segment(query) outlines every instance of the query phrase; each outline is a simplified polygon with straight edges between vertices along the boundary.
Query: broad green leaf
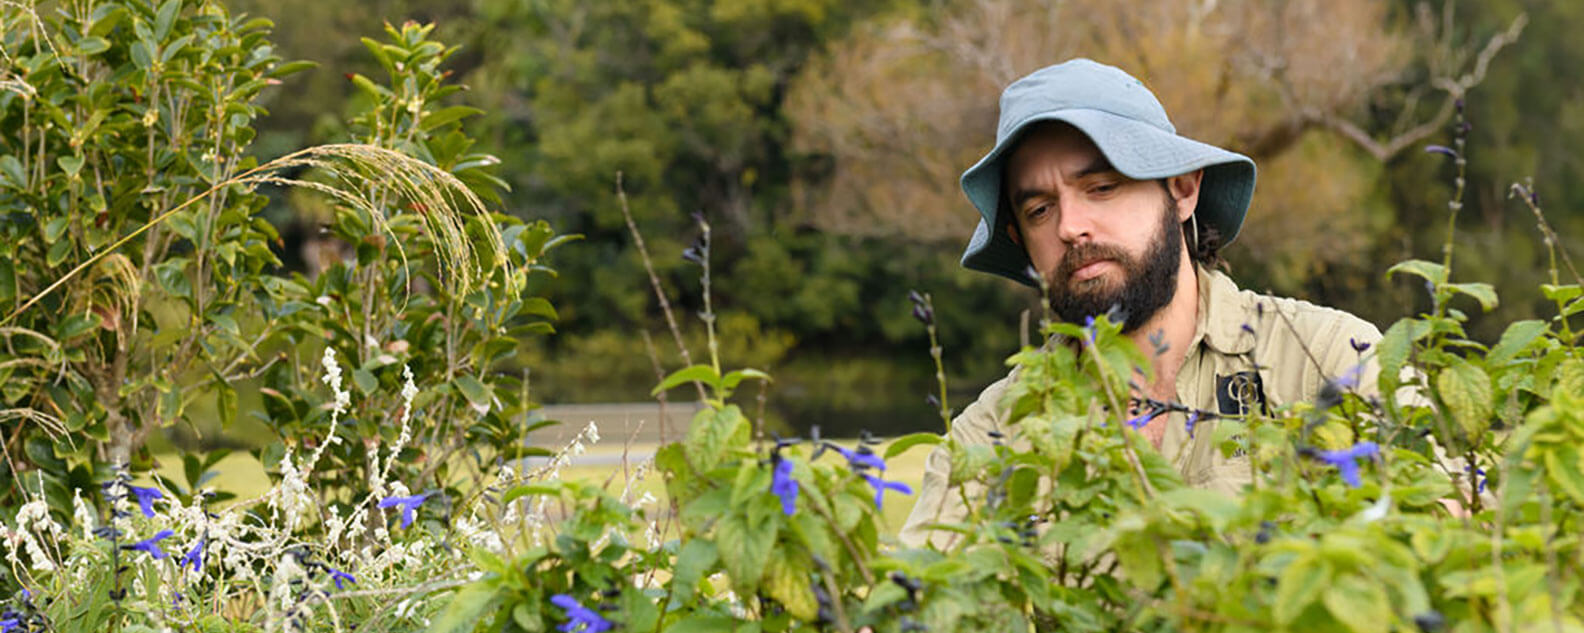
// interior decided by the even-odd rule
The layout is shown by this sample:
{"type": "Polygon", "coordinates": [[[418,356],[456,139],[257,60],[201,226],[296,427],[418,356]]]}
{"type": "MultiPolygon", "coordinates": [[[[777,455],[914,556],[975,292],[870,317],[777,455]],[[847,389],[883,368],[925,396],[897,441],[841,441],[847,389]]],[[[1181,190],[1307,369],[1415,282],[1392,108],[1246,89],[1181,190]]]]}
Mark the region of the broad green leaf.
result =
{"type": "Polygon", "coordinates": [[[764,581],[767,593],[781,604],[794,617],[801,620],[811,622],[816,620],[819,606],[811,587],[811,563],[806,555],[801,550],[790,548],[780,548],[775,550],[771,557],[764,581]]]}
{"type": "Polygon", "coordinates": [[[1301,554],[1284,568],[1278,579],[1273,612],[1277,623],[1288,626],[1305,608],[1319,597],[1321,591],[1331,580],[1332,572],[1331,567],[1312,550],[1301,554]]]}
{"type": "Polygon", "coordinates": [[[713,388],[718,388],[720,380],[719,375],[713,367],[708,365],[692,365],[672,373],[659,383],[651,392],[651,396],[656,396],[665,391],[687,382],[701,382],[713,388]]]}
{"type": "Polygon", "coordinates": [[[1350,575],[1337,578],[1324,592],[1322,600],[1332,615],[1355,633],[1372,633],[1392,629],[1392,611],[1384,589],[1355,576],[1350,575]]]}
{"type": "Polygon", "coordinates": [[[65,343],[91,331],[99,325],[101,320],[97,314],[89,312],[81,314],[73,314],[65,318],[58,327],[55,338],[58,342],[65,343]]]}
{"type": "Polygon", "coordinates": [[[1390,326],[1377,346],[1377,355],[1380,368],[1379,387],[1382,394],[1392,394],[1400,382],[1401,371],[1409,356],[1414,342],[1429,333],[1430,328],[1427,322],[1415,319],[1401,319],[1390,326]]]}
{"type": "Polygon", "coordinates": [[[1487,283],[1478,282],[1474,283],[1463,283],[1447,284],[1445,287],[1456,292],[1470,296],[1478,300],[1484,310],[1488,311],[1495,308],[1498,304],[1498,297],[1494,287],[1487,283]]]}
{"type": "Polygon", "coordinates": [[[158,8],[156,16],[153,35],[156,40],[164,40],[170,34],[170,30],[179,14],[183,0],[168,0],[158,8]]]}
{"type": "Polygon", "coordinates": [[[1515,357],[1548,329],[1547,323],[1539,320],[1521,320],[1509,324],[1499,340],[1487,356],[1487,363],[1493,366],[1515,357]]]}
{"type": "Polygon", "coordinates": [[[718,560],[718,551],[715,543],[704,539],[693,539],[688,541],[677,556],[673,570],[674,574],[671,587],[673,602],[687,603],[691,600],[699,582],[718,560]]]}
{"type": "Polygon", "coordinates": [[[469,402],[477,407],[487,407],[490,403],[490,395],[487,386],[476,378],[468,375],[461,375],[454,379],[453,383],[469,402]]]}
{"type": "Polygon", "coordinates": [[[0,156],[0,183],[12,188],[20,190],[25,188],[28,180],[21,163],[14,155],[8,154],[0,156]]]}
{"type": "Polygon", "coordinates": [[[750,595],[759,586],[760,580],[765,573],[777,532],[777,524],[772,521],[750,526],[746,516],[740,512],[734,512],[720,522],[716,531],[716,540],[722,562],[732,580],[733,586],[740,595],[750,595]]]}
{"type": "Polygon", "coordinates": [[[463,633],[473,631],[479,620],[489,612],[499,593],[499,585],[492,579],[487,578],[465,586],[454,594],[439,616],[431,622],[428,633],[463,633]]]}
{"type": "Polygon", "coordinates": [[[483,114],[483,110],[466,106],[450,106],[425,115],[420,122],[420,127],[427,132],[440,126],[472,116],[483,114]]]}
{"type": "Polygon", "coordinates": [[[1550,445],[1545,455],[1545,466],[1551,482],[1580,505],[1584,505],[1584,463],[1580,462],[1581,457],[1577,447],[1569,442],[1550,445]]]}
{"type": "Polygon", "coordinates": [[[1493,409],[1491,379],[1481,368],[1461,359],[1456,359],[1437,376],[1436,383],[1437,390],[1455,420],[1469,438],[1476,438],[1490,426],[1493,409]]]}
{"type": "Polygon", "coordinates": [[[1387,280],[1397,273],[1405,273],[1417,276],[1438,285],[1445,283],[1447,278],[1445,267],[1440,264],[1423,260],[1413,259],[1397,263],[1389,268],[1386,273],[1387,280]]]}
{"type": "Polygon", "coordinates": [[[875,587],[866,599],[862,607],[863,613],[870,613],[902,600],[908,597],[907,591],[900,586],[893,582],[884,582],[875,587]]]}
{"type": "Polygon", "coordinates": [[[1542,293],[1547,299],[1557,302],[1566,302],[1584,296],[1584,288],[1576,284],[1563,285],[1543,284],[1540,287],[1542,293]]]}
{"type": "Polygon", "coordinates": [[[519,309],[525,314],[539,316],[554,320],[558,319],[558,315],[552,304],[546,299],[542,297],[529,297],[523,301],[522,307],[519,309]]]}
{"type": "Polygon", "coordinates": [[[722,389],[728,392],[734,390],[741,381],[746,378],[752,378],[762,380],[766,382],[772,382],[771,375],[759,370],[750,368],[745,368],[728,372],[720,381],[722,389]]]}
{"type": "Polygon", "coordinates": [[[920,432],[911,434],[895,439],[886,447],[883,457],[888,460],[903,454],[912,447],[920,445],[937,446],[945,441],[941,435],[930,432],[920,432]]]}
{"type": "Polygon", "coordinates": [[[721,462],[732,448],[747,443],[749,426],[736,404],[720,409],[703,409],[694,416],[684,441],[684,452],[689,463],[699,472],[708,472],[721,462]]]}

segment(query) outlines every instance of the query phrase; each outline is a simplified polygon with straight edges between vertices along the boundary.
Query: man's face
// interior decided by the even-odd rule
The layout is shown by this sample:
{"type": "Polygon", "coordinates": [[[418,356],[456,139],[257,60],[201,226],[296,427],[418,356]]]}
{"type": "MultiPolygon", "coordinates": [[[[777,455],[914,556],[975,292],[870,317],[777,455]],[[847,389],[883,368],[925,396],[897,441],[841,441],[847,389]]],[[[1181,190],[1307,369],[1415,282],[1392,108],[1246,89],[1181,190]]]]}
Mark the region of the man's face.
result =
{"type": "MultiPolygon", "coordinates": [[[[1005,175],[1006,194],[1023,243],[1035,268],[1046,278],[1050,307],[1066,322],[1081,322],[1085,317],[1104,314],[1115,305],[1126,315],[1125,332],[1137,329],[1174,297],[1181,262],[1186,256],[1179,224],[1192,210],[1183,211],[1157,182],[1132,180],[1115,171],[1085,134],[1065,124],[1040,126],[1029,133],[1007,160],[1005,175]]],[[[1168,186],[1182,186],[1175,178],[1168,186]]]]}

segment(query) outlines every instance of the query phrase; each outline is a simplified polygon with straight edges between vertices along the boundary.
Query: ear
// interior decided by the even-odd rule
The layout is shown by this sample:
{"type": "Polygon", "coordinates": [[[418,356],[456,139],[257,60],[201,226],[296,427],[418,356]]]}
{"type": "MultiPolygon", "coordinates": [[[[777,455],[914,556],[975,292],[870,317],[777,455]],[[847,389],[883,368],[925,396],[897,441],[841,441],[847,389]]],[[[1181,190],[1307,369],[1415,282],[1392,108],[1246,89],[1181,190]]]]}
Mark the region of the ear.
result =
{"type": "Polygon", "coordinates": [[[1178,208],[1178,222],[1186,221],[1196,211],[1198,198],[1200,193],[1203,175],[1203,169],[1172,177],[1167,180],[1167,188],[1171,196],[1176,200],[1178,208]]]}
{"type": "Polygon", "coordinates": [[[1020,232],[1014,223],[1008,223],[1004,225],[1007,236],[1013,243],[1019,246],[1023,246],[1020,232]]]}

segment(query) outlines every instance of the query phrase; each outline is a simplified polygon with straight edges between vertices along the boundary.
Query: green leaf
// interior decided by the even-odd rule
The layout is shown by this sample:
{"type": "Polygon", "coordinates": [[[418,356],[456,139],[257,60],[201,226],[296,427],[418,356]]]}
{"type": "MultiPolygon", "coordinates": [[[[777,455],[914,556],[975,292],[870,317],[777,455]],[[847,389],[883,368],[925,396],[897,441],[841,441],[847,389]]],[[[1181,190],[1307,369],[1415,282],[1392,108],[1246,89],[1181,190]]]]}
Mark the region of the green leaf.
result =
{"type": "Polygon", "coordinates": [[[92,312],[83,314],[74,314],[67,317],[60,324],[56,332],[57,341],[64,343],[91,331],[100,324],[100,317],[92,312]]]}
{"type": "Polygon", "coordinates": [[[734,512],[721,521],[717,528],[716,539],[720,557],[739,595],[752,595],[765,573],[777,532],[777,523],[768,521],[755,525],[750,525],[746,516],[740,512],[734,512]]]}
{"type": "Polygon", "coordinates": [[[424,131],[429,131],[449,123],[468,117],[483,114],[483,110],[466,106],[450,106],[426,115],[421,119],[420,126],[424,131]]]}
{"type": "Polygon", "coordinates": [[[1278,579],[1273,611],[1276,622],[1285,626],[1291,624],[1304,609],[1318,598],[1322,589],[1330,582],[1332,574],[1331,567],[1312,550],[1301,554],[1284,568],[1278,579]]]}
{"type": "Polygon", "coordinates": [[[84,164],[84,158],[80,156],[62,156],[55,161],[67,175],[71,177],[76,177],[84,164]]]}
{"type": "Polygon", "coordinates": [[[1468,295],[1478,300],[1484,310],[1488,311],[1495,308],[1499,304],[1496,290],[1489,283],[1455,283],[1444,286],[1457,293],[1468,295]]]}
{"type": "Polygon", "coordinates": [[[702,539],[694,539],[687,542],[676,558],[671,588],[674,602],[688,603],[697,589],[697,584],[715,564],[719,558],[717,547],[713,542],[702,539]]]}
{"type": "Polygon", "coordinates": [[[775,549],[764,579],[767,593],[781,604],[793,617],[806,622],[814,622],[817,618],[819,606],[811,586],[811,562],[803,551],[791,548],[775,549]]]}
{"type": "Polygon", "coordinates": [[[727,373],[721,380],[721,388],[728,392],[734,390],[741,381],[746,378],[752,378],[762,380],[766,382],[771,382],[772,380],[769,374],[759,370],[750,368],[744,368],[727,373]]]}
{"type": "Polygon", "coordinates": [[[1549,300],[1556,302],[1566,302],[1584,295],[1584,288],[1576,284],[1563,285],[1543,284],[1540,287],[1542,294],[1549,300]]]}
{"type": "Polygon", "coordinates": [[[749,425],[735,404],[718,410],[707,408],[698,412],[691,421],[683,446],[688,461],[699,473],[708,472],[721,462],[732,448],[747,444],[749,425]]]}
{"type": "Polygon", "coordinates": [[[542,297],[531,297],[524,300],[520,309],[522,313],[530,315],[541,316],[553,320],[558,319],[557,312],[549,301],[542,297]]]}
{"type": "Polygon", "coordinates": [[[943,443],[944,439],[941,435],[930,432],[921,432],[911,434],[895,439],[887,446],[883,455],[884,459],[889,460],[902,454],[912,447],[920,445],[938,446],[943,443]]]}
{"type": "Polygon", "coordinates": [[[1584,472],[1580,472],[1584,465],[1580,460],[1579,451],[1575,445],[1568,443],[1558,443],[1550,446],[1545,455],[1546,470],[1552,483],[1569,496],[1579,505],[1584,505],[1584,472]]]}
{"type": "Polygon", "coordinates": [[[705,615],[693,613],[664,629],[666,633],[720,633],[724,631],[731,631],[738,620],[724,616],[705,615]]]}
{"type": "Polygon", "coordinates": [[[1375,586],[1355,576],[1338,577],[1324,593],[1323,602],[1332,615],[1355,633],[1371,633],[1391,628],[1392,612],[1383,587],[1375,586]]]}
{"type": "Polygon", "coordinates": [[[180,11],[182,0],[168,0],[158,9],[155,21],[153,34],[155,39],[161,41],[166,39],[180,11]]]}
{"type": "Polygon", "coordinates": [[[354,369],[351,373],[354,384],[359,391],[366,395],[373,395],[378,387],[378,381],[372,373],[363,369],[354,369]]]}
{"type": "Polygon", "coordinates": [[[1427,322],[1415,319],[1401,319],[1388,328],[1377,346],[1377,356],[1380,368],[1379,385],[1381,394],[1393,394],[1400,381],[1401,371],[1409,356],[1414,342],[1429,333],[1430,327],[1427,322]]]}
{"type": "Polygon", "coordinates": [[[454,379],[453,383],[469,402],[476,407],[488,407],[490,403],[490,395],[487,387],[475,377],[467,375],[461,375],[454,379]]]}
{"type": "Polygon", "coordinates": [[[25,189],[27,179],[20,161],[13,155],[7,154],[0,157],[0,183],[18,190],[25,189]]]}
{"type": "Polygon", "coordinates": [[[1514,357],[1521,352],[1548,329],[1547,323],[1539,320],[1521,320],[1509,324],[1499,340],[1487,356],[1487,364],[1492,365],[1504,362],[1514,357]]]}
{"type": "Polygon", "coordinates": [[[1491,380],[1481,368],[1459,358],[1456,359],[1437,376],[1436,383],[1437,390],[1453,417],[1469,438],[1476,438],[1489,427],[1493,410],[1491,380]]]}
{"type": "Polygon", "coordinates": [[[499,593],[498,583],[491,578],[475,582],[465,586],[456,593],[437,618],[433,620],[428,630],[429,633],[463,633],[473,631],[480,619],[489,612],[499,593]]]}
{"type": "Polygon", "coordinates": [[[1438,285],[1444,284],[1447,279],[1445,267],[1441,264],[1417,259],[1413,259],[1397,263],[1386,271],[1386,278],[1390,279],[1394,274],[1403,273],[1414,275],[1438,285]]]}
{"type": "Polygon", "coordinates": [[[693,365],[674,372],[661,381],[651,392],[652,397],[684,383],[696,381],[704,383],[713,388],[719,388],[719,375],[713,367],[708,365],[693,365]]]}
{"type": "Polygon", "coordinates": [[[319,66],[317,62],[299,60],[283,63],[274,67],[268,74],[268,78],[278,79],[306,70],[319,66]]]}

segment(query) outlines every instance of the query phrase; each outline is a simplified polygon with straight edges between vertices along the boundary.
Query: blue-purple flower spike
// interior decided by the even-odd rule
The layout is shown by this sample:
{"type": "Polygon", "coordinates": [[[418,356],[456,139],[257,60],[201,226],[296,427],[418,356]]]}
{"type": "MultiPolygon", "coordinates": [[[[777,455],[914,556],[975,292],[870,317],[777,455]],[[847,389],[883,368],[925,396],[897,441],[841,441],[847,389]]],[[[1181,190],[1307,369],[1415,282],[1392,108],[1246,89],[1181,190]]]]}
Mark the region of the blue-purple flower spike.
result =
{"type": "Polygon", "coordinates": [[[1192,411],[1186,419],[1185,428],[1190,439],[1194,438],[1194,429],[1199,419],[1200,415],[1199,411],[1192,411]]]}
{"type": "Polygon", "coordinates": [[[162,494],[157,488],[128,485],[128,487],[136,497],[141,511],[144,516],[150,518],[155,516],[152,507],[152,500],[164,498],[162,494]]]}
{"type": "Polygon", "coordinates": [[[168,556],[158,545],[157,542],[174,535],[174,531],[168,530],[161,530],[152,537],[132,544],[122,546],[124,549],[132,551],[143,551],[150,554],[155,559],[162,559],[168,556]]]}
{"type": "Polygon", "coordinates": [[[789,515],[794,514],[796,501],[799,493],[799,483],[792,477],[793,465],[790,460],[782,458],[778,455],[775,459],[771,492],[780,498],[784,514],[789,515]]]}
{"type": "Polygon", "coordinates": [[[421,504],[435,493],[427,492],[422,494],[403,497],[393,496],[382,499],[378,504],[379,508],[399,507],[401,511],[402,522],[401,526],[404,530],[409,527],[413,521],[415,512],[421,504]]]}
{"type": "Polygon", "coordinates": [[[333,582],[338,590],[345,588],[343,582],[357,583],[355,577],[349,574],[331,567],[326,566],[323,568],[330,572],[333,582]]]}
{"type": "Polygon", "coordinates": [[[878,477],[864,473],[863,477],[871,486],[875,488],[875,503],[877,510],[882,509],[883,494],[887,490],[891,490],[906,495],[911,495],[913,492],[910,486],[900,482],[889,482],[882,480],[878,477]]]}
{"type": "Polygon", "coordinates": [[[565,611],[569,622],[556,627],[565,633],[603,633],[612,629],[614,625],[598,613],[582,605],[574,598],[565,594],[556,594],[551,597],[551,603],[565,611]]]}
{"type": "Polygon", "coordinates": [[[182,558],[179,567],[186,567],[190,566],[195,573],[201,572],[204,558],[204,551],[207,539],[206,537],[201,537],[196,545],[187,552],[182,558]]]}
{"type": "Polygon", "coordinates": [[[1350,486],[1356,488],[1361,486],[1362,482],[1359,472],[1358,459],[1370,459],[1379,455],[1379,446],[1373,442],[1366,441],[1355,444],[1352,448],[1336,451],[1323,451],[1318,453],[1318,458],[1336,467],[1344,481],[1350,486]]]}
{"type": "Polygon", "coordinates": [[[855,451],[832,444],[830,446],[848,460],[849,465],[852,469],[860,471],[865,468],[874,468],[883,472],[887,467],[882,458],[868,451],[855,451]]]}

